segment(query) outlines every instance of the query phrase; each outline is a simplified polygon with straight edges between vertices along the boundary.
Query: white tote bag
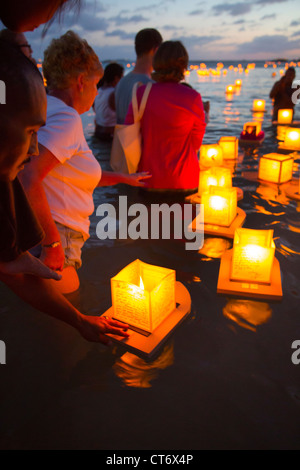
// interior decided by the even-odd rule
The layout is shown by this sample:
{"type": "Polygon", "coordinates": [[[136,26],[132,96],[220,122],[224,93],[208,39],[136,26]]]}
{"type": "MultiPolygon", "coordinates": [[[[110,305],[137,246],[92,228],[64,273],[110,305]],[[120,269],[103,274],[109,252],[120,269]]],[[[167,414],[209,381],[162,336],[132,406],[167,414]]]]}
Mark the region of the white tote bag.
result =
{"type": "Polygon", "coordinates": [[[112,169],[116,172],[131,174],[136,172],[140,161],[142,150],[142,141],[140,127],[140,122],[144,113],[149,94],[152,86],[152,82],[148,82],[142,98],[140,109],[138,109],[137,93],[138,83],[134,84],[132,95],[132,102],[134,119],[134,123],[130,125],[116,125],[115,127],[111,153],[110,162],[112,169]]]}

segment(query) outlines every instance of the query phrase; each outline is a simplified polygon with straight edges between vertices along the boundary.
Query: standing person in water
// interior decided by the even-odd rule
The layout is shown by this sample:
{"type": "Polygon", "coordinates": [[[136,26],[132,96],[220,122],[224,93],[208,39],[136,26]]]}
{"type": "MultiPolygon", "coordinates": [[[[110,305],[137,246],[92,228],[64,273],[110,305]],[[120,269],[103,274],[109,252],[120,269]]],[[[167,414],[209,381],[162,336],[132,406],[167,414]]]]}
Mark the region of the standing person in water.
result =
{"type": "Polygon", "coordinates": [[[136,63],[133,71],[124,76],[117,85],[115,93],[117,120],[117,124],[124,124],[129,105],[132,99],[132,91],[135,83],[146,84],[151,80],[151,74],[153,70],[153,58],[155,53],[162,42],[162,35],[155,29],[147,28],[149,29],[144,29],[138,32],[135,38],[136,63]]]}
{"type": "Polygon", "coordinates": [[[270,98],[274,100],[273,117],[273,121],[278,121],[278,111],[281,109],[291,109],[294,111],[295,104],[292,100],[292,97],[296,90],[297,89],[292,87],[293,82],[296,76],[296,72],[294,68],[290,66],[287,70],[284,76],[278,81],[274,85],[270,93],[270,98]]]}
{"type": "Polygon", "coordinates": [[[94,108],[96,116],[95,119],[96,124],[95,131],[95,135],[99,140],[106,141],[112,141],[114,130],[116,123],[115,92],[114,94],[116,86],[124,75],[124,67],[116,63],[110,63],[105,68],[103,77],[98,84],[98,94],[96,97],[94,104],[94,108]]]}
{"type": "Polygon", "coordinates": [[[50,269],[62,271],[62,280],[57,283],[62,293],[69,293],[78,289],[79,283],[77,272],[81,265],[81,251],[85,241],[89,238],[89,216],[94,212],[93,193],[96,187],[123,183],[135,186],[144,186],[143,179],[150,177],[144,173],[128,175],[102,171],[101,167],[89,147],[84,136],[80,115],[89,110],[94,102],[97,92],[97,85],[103,74],[103,69],[98,57],[88,43],[72,31],[69,31],[61,37],[53,40],[45,52],[43,70],[48,86],[46,125],[39,130],[38,137],[40,155],[32,158],[21,176],[23,184],[32,205],[46,234],[40,258],[50,269]]]}

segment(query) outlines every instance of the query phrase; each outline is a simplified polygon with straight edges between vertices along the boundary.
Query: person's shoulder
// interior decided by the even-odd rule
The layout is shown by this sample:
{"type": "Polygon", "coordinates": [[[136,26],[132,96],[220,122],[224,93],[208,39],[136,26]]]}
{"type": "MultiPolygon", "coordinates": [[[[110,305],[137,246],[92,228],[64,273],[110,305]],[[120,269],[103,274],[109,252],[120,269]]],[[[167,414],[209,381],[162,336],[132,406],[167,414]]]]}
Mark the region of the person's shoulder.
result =
{"type": "Polygon", "coordinates": [[[63,101],[55,97],[47,95],[47,120],[55,120],[64,121],[65,123],[70,122],[74,124],[78,124],[81,120],[80,116],[77,111],[73,108],[69,106],[63,101]]]}

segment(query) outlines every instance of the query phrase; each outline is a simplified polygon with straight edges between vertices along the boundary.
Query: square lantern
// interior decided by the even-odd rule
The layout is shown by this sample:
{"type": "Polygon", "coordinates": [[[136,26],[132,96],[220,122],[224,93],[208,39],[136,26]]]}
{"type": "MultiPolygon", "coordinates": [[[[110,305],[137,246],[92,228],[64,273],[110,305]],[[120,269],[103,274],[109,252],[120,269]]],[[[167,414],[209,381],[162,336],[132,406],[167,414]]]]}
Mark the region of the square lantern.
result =
{"type": "Polygon", "coordinates": [[[200,168],[206,168],[222,166],[223,162],[223,151],[219,144],[214,144],[212,145],[202,145],[200,149],[200,168]]]}
{"type": "Polygon", "coordinates": [[[284,143],[284,147],[288,149],[300,151],[300,129],[294,128],[287,128],[284,143]]]}
{"type": "Polygon", "coordinates": [[[202,203],[204,206],[204,223],[224,227],[230,227],[237,215],[237,188],[228,188],[228,189],[219,187],[211,186],[208,192],[203,193],[202,198],[202,203]]]}
{"type": "Polygon", "coordinates": [[[291,109],[282,109],[278,111],[278,124],[284,125],[285,124],[291,124],[293,120],[293,110],[291,109]]]}
{"type": "Polygon", "coordinates": [[[238,137],[224,136],[219,140],[219,144],[223,151],[224,160],[225,159],[237,159],[238,157],[238,137]]]}
{"type": "Polygon", "coordinates": [[[174,270],[151,265],[136,260],[126,267],[111,279],[112,301],[115,319],[151,333],[176,309],[175,293],[176,273],[174,270]]]}
{"type": "Polygon", "coordinates": [[[241,281],[265,284],[271,284],[272,271],[273,269],[275,254],[275,245],[273,239],[274,230],[257,230],[240,228],[236,230],[234,240],[230,279],[233,281],[241,281]]]}
{"type": "Polygon", "coordinates": [[[199,184],[199,195],[209,190],[210,186],[214,186],[226,188],[232,188],[232,174],[230,169],[221,167],[216,167],[206,170],[200,171],[199,184]]]}
{"type": "Polygon", "coordinates": [[[284,155],[276,153],[270,153],[260,158],[259,165],[259,170],[258,179],[269,182],[279,184],[286,183],[292,179],[294,160],[292,156],[288,155],[284,155]]]}
{"type": "Polygon", "coordinates": [[[256,137],[261,133],[262,125],[260,122],[256,122],[256,121],[254,122],[248,122],[244,124],[244,133],[253,136],[251,137],[256,137]]]}
{"type": "Polygon", "coordinates": [[[265,110],[265,100],[255,99],[253,102],[253,111],[256,112],[264,112],[265,110]]]}

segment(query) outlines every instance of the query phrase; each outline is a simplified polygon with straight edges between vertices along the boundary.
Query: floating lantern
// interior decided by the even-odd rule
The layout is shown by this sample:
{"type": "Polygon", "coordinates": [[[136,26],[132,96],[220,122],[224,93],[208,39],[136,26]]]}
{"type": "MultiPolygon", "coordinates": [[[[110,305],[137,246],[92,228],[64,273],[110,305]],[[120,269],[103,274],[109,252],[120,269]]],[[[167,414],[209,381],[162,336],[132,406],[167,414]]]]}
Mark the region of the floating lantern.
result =
{"type": "Polygon", "coordinates": [[[224,159],[237,159],[238,155],[238,138],[229,136],[221,137],[219,141],[219,146],[222,148],[223,152],[224,159]]]}
{"type": "Polygon", "coordinates": [[[265,100],[257,100],[257,99],[253,101],[253,111],[256,112],[264,112],[265,110],[265,100]]]}
{"type": "Polygon", "coordinates": [[[215,144],[213,145],[202,145],[200,149],[200,168],[208,168],[216,166],[221,166],[223,163],[223,151],[219,144],[215,144]]]}
{"type": "Polygon", "coordinates": [[[293,150],[300,151],[300,129],[294,128],[287,128],[284,143],[283,142],[282,148],[293,150]]]}
{"type": "Polygon", "coordinates": [[[284,155],[276,153],[270,153],[260,158],[259,166],[259,170],[258,179],[272,183],[280,184],[288,182],[292,179],[294,159],[291,155],[284,155]]]}
{"type": "Polygon", "coordinates": [[[232,175],[230,170],[226,168],[220,167],[216,167],[204,171],[200,171],[199,184],[199,195],[209,190],[210,186],[214,186],[226,188],[232,188],[232,175]]]}
{"type": "Polygon", "coordinates": [[[291,109],[282,109],[278,111],[278,124],[282,124],[280,125],[287,124],[291,124],[293,120],[293,110],[291,109]]]}
{"type": "Polygon", "coordinates": [[[237,79],[235,82],[235,86],[237,87],[241,87],[242,85],[242,80],[241,79],[237,79]]]}
{"type": "Polygon", "coordinates": [[[208,192],[202,194],[202,203],[204,206],[204,220],[205,224],[209,224],[227,227],[229,227],[232,223],[236,217],[237,213],[237,192],[236,188],[226,189],[224,188],[211,186],[208,192]]]}
{"type": "Polygon", "coordinates": [[[114,313],[114,318],[135,327],[137,327],[148,332],[153,332],[166,318],[170,314],[176,309],[175,292],[176,273],[172,270],[147,264],[137,260],[125,267],[125,268],[111,280],[112,298],[114,313]]]}
{"type": "Polygon", "coordinates": [[[244,124],[244,129],[241,134],[240,139],[242,141],[249,143],[260,143],[264,140],[265,134],[261,129],[262,123],[257,121],[252,121],[254,122],[248,122],[244,124]]]}
{"type": "Polygon", "coordinates": [[[268,284],[271,284],[271,276],[274,262],[275,252],[275,245],[273,239],[273,230],[263,230],[241,229],[237,229],[235,234],[231,270],[231,281],[244,281],[268,284]]]}
{"type": "Polygon", "coordinates": [[[234,85],[228,85],[226,88],[226,94],[233,94],[236,90],[234,85]]]}

